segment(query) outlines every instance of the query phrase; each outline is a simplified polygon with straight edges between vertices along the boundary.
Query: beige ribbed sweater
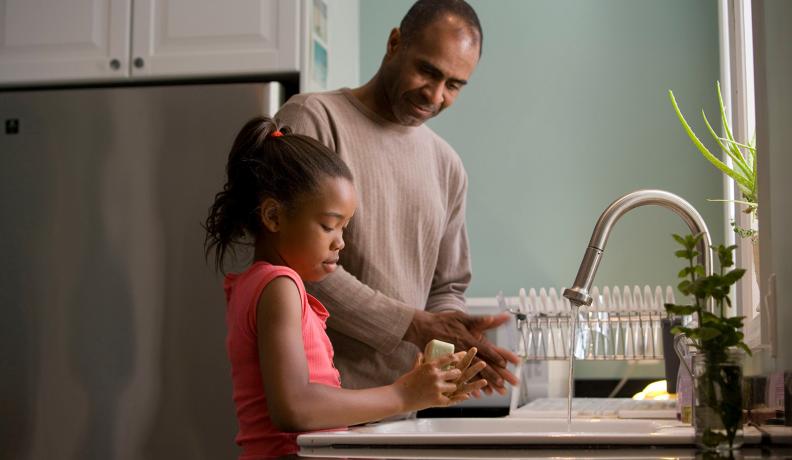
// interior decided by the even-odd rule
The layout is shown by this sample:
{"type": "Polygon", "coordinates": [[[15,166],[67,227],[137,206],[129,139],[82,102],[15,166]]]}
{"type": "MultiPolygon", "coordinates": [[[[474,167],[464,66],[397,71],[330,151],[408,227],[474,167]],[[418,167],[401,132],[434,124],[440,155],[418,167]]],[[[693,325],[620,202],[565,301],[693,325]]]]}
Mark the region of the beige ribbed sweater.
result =
{"type": "Polygon", "coordinates": [[[285,104],[276,116],[296,132],[315,137],[340,154],[352,171],[360,204],[344,236],[347,247],[341,251],[339,269],[319,283],[308,284],[308,290],[329,309],[328,332],[335,350],[334,362],[341,374],[343,388],[362,388],[389,384],[412,367],[418,348],[402,339],[416,309],[435,311],[464,308],[464,294],[471,277],[468,243],[465,225],[465,201],[467,178],[460,158],[447,143],[426,126],[408,127],[389,122],[366,108],[346,89],[324,93],[295,95],[285,104]]]}

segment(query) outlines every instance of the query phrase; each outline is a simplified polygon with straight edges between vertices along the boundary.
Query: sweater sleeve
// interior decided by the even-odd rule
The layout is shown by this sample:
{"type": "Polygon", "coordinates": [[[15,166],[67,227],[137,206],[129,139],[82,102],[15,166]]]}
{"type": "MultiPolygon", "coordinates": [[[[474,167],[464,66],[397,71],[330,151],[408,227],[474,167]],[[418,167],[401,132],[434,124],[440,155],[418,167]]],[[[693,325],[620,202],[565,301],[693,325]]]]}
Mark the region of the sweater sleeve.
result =
{"type": "MultiPolygon", "coordinates": [[[[327,324],[330,328],[365,344],[384,354],[389,354],[400,344],[418,306],[411,306],[373,289],[339,266],[336,271],[318,283],[306,283],[307,290],[320,299],[330,313],[327,324]]],[[[308,99],[293,98],[284,105],[275,117],[292,128],[293,132],[314,137],[332,149],[336,151],[335,130],[325,107],[308,99]]]]}
{"type": "Polygon", "coordinates": [[[332,329],[366,344],[384,354],[389,354],[398,346],[412,321],[415,312],[414,308],[373,289],[339,266],[335,271],[320,282],[307,283],[308,289],[322,299],[330,314],[327,324],[332,329]]]}
{"type": "Polygon", "coordinates": [[[455,310],[466,311],[465,302],[465,292],[470,282],[472,276],[467,233],[465,223],[465,215],[467,184],[467,177],[459,161],[452,170],[452,177],[449,181],[449,201],[447,223],[439,248],[438,257],[431,288],[426,305],[426,311],[437,312],[447,310],[455,310]]]}

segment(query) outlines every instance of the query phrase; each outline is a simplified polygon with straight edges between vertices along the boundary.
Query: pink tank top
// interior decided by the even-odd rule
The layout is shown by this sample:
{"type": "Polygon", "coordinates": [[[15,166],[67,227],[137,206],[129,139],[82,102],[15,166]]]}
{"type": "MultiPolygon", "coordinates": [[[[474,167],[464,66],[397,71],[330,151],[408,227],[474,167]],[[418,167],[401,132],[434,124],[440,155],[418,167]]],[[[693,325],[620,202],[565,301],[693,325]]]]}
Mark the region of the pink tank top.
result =
{"type": "Polygon", "coordinates": [[[246,460],[279,456],[297,452],[296,436],[300,433],[289,433],[280,431],[275,427],[270,418],[260,372],[257,343],[257,303],[263,289],[275,278],[284,276],[293,280],[297,286],[302,300],[302,330],[303,342],[309,370],[309,381],[340,388],[340,376],[333,364],[333,349],[325,331],[329,313],[317,299],[306,293],[303,283],[298,274],[288,267],[272,265],[265,262],[256,262],[242,274],[227,274],[224,285],[227,302],[226,320],[228,329],[226,344],[232,370],[233,395],[239,426],[239,432],[235,440],[243,449],[240,459],[246,460]]]}

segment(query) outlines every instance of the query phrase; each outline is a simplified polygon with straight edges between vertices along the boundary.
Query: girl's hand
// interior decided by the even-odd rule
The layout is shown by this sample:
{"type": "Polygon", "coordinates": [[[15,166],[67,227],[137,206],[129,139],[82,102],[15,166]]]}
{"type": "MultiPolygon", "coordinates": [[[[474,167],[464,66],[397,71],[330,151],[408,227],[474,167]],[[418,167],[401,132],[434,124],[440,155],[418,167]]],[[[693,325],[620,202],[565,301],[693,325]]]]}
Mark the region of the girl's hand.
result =
{"type": "Polygon", "coordinates": [[[477,392],[481,389],[487,386],[488,382],[484,379],[479,379],[473,382],[468,383],[473,377],[486,367],[486,363],[480,360],[471,366],[477,351],[476,347],[472,347],[466,352],[457,353],[457,355],[462,355],[455,367],[463,373],[456,382],[457,390],[449,396],[453,403],[469,399],[471,392],[477,392]]]}
{"type": "Polygon", "coordinates": [[[459,352],[445,356],[431,362],[423,362],[422,356],[419,352],[414,369],[393,383],[404,403],[406,411],[418,410],[434,406],[444,406],[469,399],[471,392],[479,390],[487,385],[487,381],[483,378],[469,383],[467,382],[486,367],[486,363],[480,361],[471,366],[477,350],[473,347],[466,352],[459,352]],[[450,365],[451,369],[443,370],[450,365]]]}
{"type": "Polygon", "coordinates": [[[460,360],[463,353],[444,356],[431,362],[423,362],[423,355],[419,353],[414,366],[412,370],[401,377],[392,385],[402,402],[404,412],[418,410],[434,406],[446,406],[455,401],[449,396],[457,392],[457,382],[463,375],[463,371],[453,366],[447,370],[442,369],[450,364],[455,366],[460,360]]]}

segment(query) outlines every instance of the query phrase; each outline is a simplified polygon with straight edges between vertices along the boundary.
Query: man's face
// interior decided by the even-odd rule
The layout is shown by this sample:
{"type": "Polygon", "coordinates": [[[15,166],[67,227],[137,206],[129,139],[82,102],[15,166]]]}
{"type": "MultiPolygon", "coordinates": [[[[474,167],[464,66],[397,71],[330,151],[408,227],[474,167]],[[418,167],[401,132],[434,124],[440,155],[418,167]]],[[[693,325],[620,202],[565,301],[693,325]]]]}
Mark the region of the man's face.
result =
{"type": "Polygon", "coordinates": [[[402,41],[397,30],[392,31],[388,45],[388,50],[382,68],[382,77],[391,112],[387,118],[407,126],[419,126],[452,104],[476,67],[480,52],[479,42],[476,32],[456,17],[451,16],[440,18],[423,29],[413,41],[407,44],[402,41]]]}

